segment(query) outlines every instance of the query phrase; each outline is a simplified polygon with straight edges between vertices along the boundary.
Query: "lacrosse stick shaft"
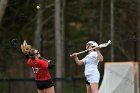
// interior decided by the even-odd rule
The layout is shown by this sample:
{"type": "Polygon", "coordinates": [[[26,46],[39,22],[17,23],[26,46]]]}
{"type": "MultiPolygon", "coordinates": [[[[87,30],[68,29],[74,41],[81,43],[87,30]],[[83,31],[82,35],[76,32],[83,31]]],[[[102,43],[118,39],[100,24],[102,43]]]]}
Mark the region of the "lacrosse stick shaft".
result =
{"type": "MultiPolygon", "coordinates": [[[[93,47],[93,48],[86,50],[76,53],[78,55],[89,51],[97,48],[98,47],[93,47]]],[[[69,55],[72,57],[74,55],[69,55]]]]}
{"type": "MultiPolygon", "coordinates": [[[[18,49],[19,48],[20,48],[21,43],[16,39],[12,39],[10,42],[12,47],[14,47],[18,49]]],[[[42,59],[48,62],[52,61],[50,60],[48,60],[42,57],[39,57],[42,59]]],[[[25,41],[24,40],[24,42],[25,42],[25,41]]]]}
{"type": "Polygon", "coordinates": [[[43,57],[40,56],[40,58],[48,62],[52,61],[50,60],[48,60],[43,57]]]}
{"type": "MultiPolygon", "coordinates": [[[[76,53],[78,55],[86,52],[97,48],[101,48],[106,47],[110,44],[111,44],[111,43],[110,39],[107,43],[103,43],[98,46],[94,47],[90,49],[86,50],[76,53]]],[[[74,55],[69,55],[72,56],[74,55]]]]}

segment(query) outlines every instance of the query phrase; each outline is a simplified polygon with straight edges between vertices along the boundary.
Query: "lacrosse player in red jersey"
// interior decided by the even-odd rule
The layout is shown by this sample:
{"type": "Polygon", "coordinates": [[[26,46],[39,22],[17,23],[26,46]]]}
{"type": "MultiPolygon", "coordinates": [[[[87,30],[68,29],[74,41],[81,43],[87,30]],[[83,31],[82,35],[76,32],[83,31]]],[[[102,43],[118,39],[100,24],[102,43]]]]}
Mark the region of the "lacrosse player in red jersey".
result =
{"type": "Polygon", "coordinates": [[[29,66],[30,67],[31,67],[34,73],[35,81],[36,81],[37,89],[38,93],[54,93],[54,84],[52,80],[48,69],[49,65],[49,63],[42,59],[40,59],[40,55],[38,51],[39,50],[33,49],[30,50],[29,58],[27,62],[27,63],[29,66]]]}
{"type": "Polygon", "coordinates": [[[32,68],[34,75],[34,76],[36,83],[38,93],[54,93],[54,84],[51,78],[49,71],[49,69],[53,69],[55,66],[56,65],[49,62],[46,62],[46,60],[42,59],[38,51],[38,50],[35,49],[30,46],[32,45],[28,45],[26,41],[25,40],[21,46],[21,49],[23,53],[26,57],[27,61],[27,64],[30,65],[28,66],[32,68]]]}
{"type": "Polygon", "coordinates": [[[86,82],[87,93],[98,93],[98,85],[100,77],[100,75],[98,69],[98,65],[99,61],[103,61],[103,57],[99,50],[98,44],[94,41],[89,41],[86,45],[86,49],[90,51],[88,51],[88,55],[86,55],[83,59],[79,60],[78,56],[77,58],[77,53],[73,53],[72,56],[73,56],[75,60],[78,65],[85,65],[85,76],[87,81],[86,82]],[[91,48],[96,47],[97,47],[98,48],[93,49],[91,48]]]}

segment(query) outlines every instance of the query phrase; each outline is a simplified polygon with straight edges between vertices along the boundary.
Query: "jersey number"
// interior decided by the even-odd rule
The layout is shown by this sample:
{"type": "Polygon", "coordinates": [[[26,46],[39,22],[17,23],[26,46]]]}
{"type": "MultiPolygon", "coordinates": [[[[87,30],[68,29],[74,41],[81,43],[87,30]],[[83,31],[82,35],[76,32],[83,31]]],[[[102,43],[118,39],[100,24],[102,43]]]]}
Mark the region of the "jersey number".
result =
{"type": "Polygon", "coordinates": [[[33,67],[32,68],[34,73],[39,73],[39,68],[33,67]]]}

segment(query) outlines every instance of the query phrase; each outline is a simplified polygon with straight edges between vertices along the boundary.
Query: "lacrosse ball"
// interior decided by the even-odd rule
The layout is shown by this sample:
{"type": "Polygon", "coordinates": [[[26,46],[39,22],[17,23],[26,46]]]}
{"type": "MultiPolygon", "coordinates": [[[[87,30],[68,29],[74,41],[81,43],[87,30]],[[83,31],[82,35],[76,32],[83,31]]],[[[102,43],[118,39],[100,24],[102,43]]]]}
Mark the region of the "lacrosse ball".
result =
{"type": "Polygon", "coordinates": [[[41,7],[38,5],[35,7],[38,9],[41,7]]]}

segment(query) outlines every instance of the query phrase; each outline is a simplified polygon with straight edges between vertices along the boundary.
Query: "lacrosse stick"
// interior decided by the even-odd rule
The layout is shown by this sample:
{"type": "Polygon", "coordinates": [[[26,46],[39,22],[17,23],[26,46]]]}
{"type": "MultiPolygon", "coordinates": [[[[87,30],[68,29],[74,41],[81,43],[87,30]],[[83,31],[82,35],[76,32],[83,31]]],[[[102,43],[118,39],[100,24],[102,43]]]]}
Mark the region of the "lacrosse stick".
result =
{"type": "Polygon", "coordinates": [[[48,62],[48,63],[52,61],[50,60],[48,60],[40,56],[40,58],[48,62]]]}
{"type": "MultiPolygon", "coordinates": [[[[107,43],[103,43],[96,47],[94,47],[88,50],[86,50],[76,53],[78,55],[89,51],[97,48],[98,46],[98,48],[102,48],[107,47],[110,43],[111,45],[111,41],[110,39],[107,43]]],[[[74,55],[69,55],[72,57],[74,55]]]]}
{"type": "Polygon", "coordinates": [[[20,45],[19,41],[17,39],[14,39],[10,40],[10,46],[16,48],[18,48],[20,45]]]}
{"type": "MultiPolygon", "coordinates": [[[[21,44],[18,40],[14,38],[15,39],[10,40],[10,44],[12,48],[13,47],[19,49],[21,44]]],[[[40,56],[40,58],[48,62],[51,62],[51,60],[48,60],[43,57],[40,56]]],[[[26,42],[25,40],[24,42],[26,42]]]]}

